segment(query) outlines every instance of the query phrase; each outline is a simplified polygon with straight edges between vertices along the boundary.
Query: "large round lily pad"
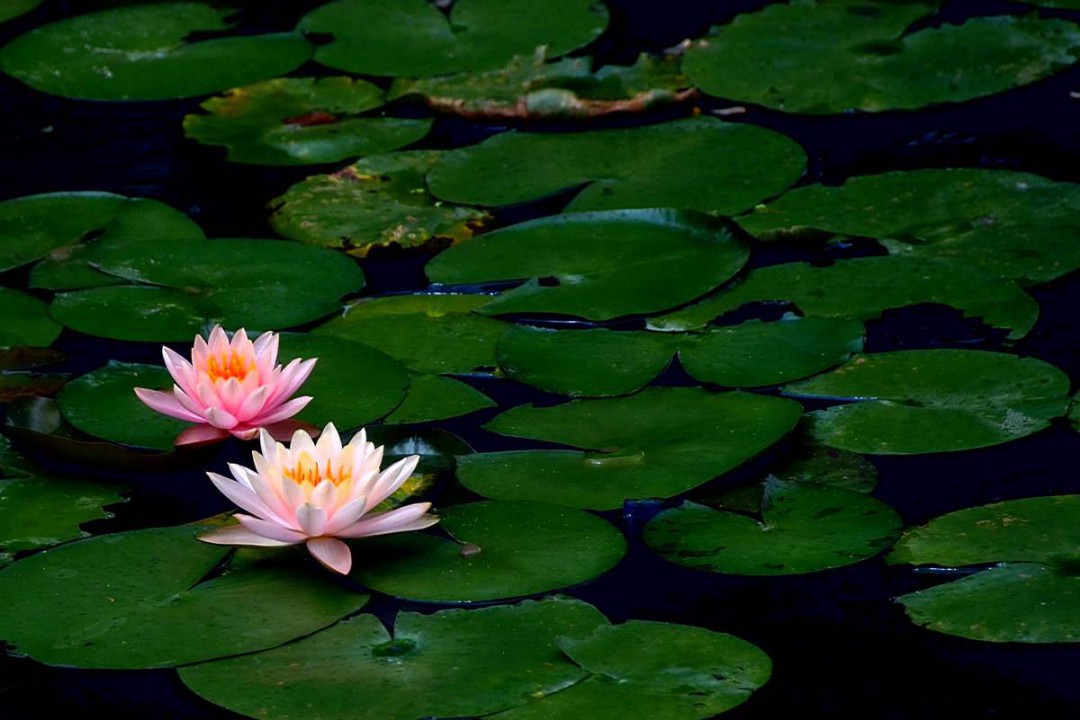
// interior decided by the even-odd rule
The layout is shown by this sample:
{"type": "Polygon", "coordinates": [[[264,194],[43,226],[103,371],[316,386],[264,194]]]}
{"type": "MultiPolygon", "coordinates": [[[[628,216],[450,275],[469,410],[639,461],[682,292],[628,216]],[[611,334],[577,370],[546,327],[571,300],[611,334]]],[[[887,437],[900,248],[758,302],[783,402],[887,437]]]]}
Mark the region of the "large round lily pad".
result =
{"type": "Polygon", "coordinates": [[[0,347],[27,346],[47,347],[60,335],[61,327],[50,318],[48,306],[42,301],[30,295],[5,287],[0,287],[0,347]]]}
{"type": "Polygon", "coordinates": [[[1070,380],[1060,369],[1034,358],[971,350],[940,349],[901,351],[859,356],[833,372],[788,386],[785,391],[796,396],[838,398],[858,401],[811,413],[813,435],[826,445],[850,451],[875,454],[909,454],[966,450],[999,444],[1033,434],[1049,426],[1051,420],[1067,413],[1070,380]]]}
{"type": "Polygon", "coordinates": [[[739,513],[714,510],[703,505],[692,503],[661,513],[645,527],[645,542],[662,556],[677,564],[711,572],[757,576],[800,574],[849,565],[874,556],[892,545],[902,529],[902,520],[889,506],[863,493],[828,487],[774,481],[767,483],[759,520],[739,513]]]}
{"type": "Polygon", "coordinates": [[[495,231],[443,252],[427,264],[426,273],[433,282],[456,286],[527,279],[527,283],[503,293],[478,310],[485,314],[530,313],[559,313],[599,320],[652,312],[682,304],[713,290],[740,270],[749,255],[747,247],[728,222],[698,213],[663,210],[623,210],[572,214],[542,218],[495,231]]]}
{"type": "Polygon", "coordinates": [[[1060,223],[1075,226],[1080,207],[1080,184],[1053,181],[1033,174],[999,170],[973,169],[924,169],[854,177],[839,186],[811,185],[794,190],[740,218],[739,223],[752,234],[764,240],[786,237],[809,228],[838,234],[879,238],[923,239],[939,232],[943,224],[978,229],[1012,223],[1060,223]]]}
{"type": "Polygon", "coordinates": [[[211,98],[199,106],[208,113],[185,116],[184,129],[189,137],[203,144],[225,146],[231,161],[269,165],[301,165],[331,163],[350,158],[390,151],[421,139],[429,131],[431,120],[358,116],[383,105],[383,93],[378,87],[361,80],[345,77],[321,78],[277,78],[230,90],[222,96],[211,98]]]}
{"type": "Polygon", "coordinates": [[[319,327],[316,333],[324,333],[362,342],[378,349],[397,359],[411,370],[420,373],[468,373],[481,368],[494,368],[496,343],[507,324],[473,314],[473,310],[489,301],[490,295],[420,294],[390,296],[361,301],[351,305],[343,315],[319,327]]]}
{"type": "Polygon", "coordinates": [[[759,648],[737,637],[692,626],[632,620],[619,625],[600,625],[588,636],[562,636],[558,644],[569,657],[591,673],[585,680],[556,692],[536,697],[529,703],[495,716],[500,720],[561,720],[567,718],[589,718],[593,720],[704,720],[743,704],[771,675],[771,660],[759,648]]]}
{"type": "Polygon", "coordinates": [[[183,240],[117,240],[98,243],[92,250],[92,263],[101,270],[134,284],[87,289],[58,295],[52,306],[53,317],[66,326],[96,336],[118,339],[152,341],[189,341],[196,333],[213,324],[259,330],[287,328],[315,320],[342,308],[341,296],[360,291],[365,281],[362,271],[353,260],[331,251],[282,241],[248,239],[183,240]]]}
{"type": "Polygon", "coordinates": [[[41,91],[66,97],[100,100],[158,100],[196,96],[286,73],[303,64],[311,55],[311,47],[299,34],[250,35],[189,41],[190,34],[226,30],[235,11],[197,3],[178,2],[109,9],[65,19],[33,30],[7,44],[0,52],[0,70],[41,91]]]}
{"type": "Polygon", "coordinates": [[[790,432],[802,415],[802,407],[791,400],[743,393],[712,393],[690,388],[648,388],[632,397],[597,400],[579,400],[549,408],[520,406],[504,413],[484,427],[502,434],[574,446],[582,450],[530,450],[474,454],[459,459],[458,475],[463,485],[485,496],[510,500],[533,500],[601,510],[621,508],[626,499],[675,496],[712,479],[757,456],[790,432]]]}
{"type": "Polygon", "coordinates": [[[424,150],[399,152],[366,158],[338,172],[310,177],[290,187],[285,194],[271,201],[270,226],[281,235],[310,244],[343,249],[362,258],[375,246],[420,247],[434,238],[456,241],[468,238],[490,217],[485,211],[438,201],[428,192],[424,177],[441,155],[441,151],[424,150]]]}
{"type": "Polygon", "coordinates": [[[184,526],[136,531],[90,538],[34,555],[13,564],[0,573],[0,601],[6,609],[0,622],[0,636],[41,663],[89,668],[134,668],[167,667],[269,648],[323,628],[364,605],[368,596],[349,592],[323,578],[276,561],[248,562],[232,561],[233,567],[207,580],[207,576],[229,554],[229,548],[197,542],[199,528],[184,526]],[[288,602],[267,602],[268,598],[288,598],[288,602]]]}
{"type": "Polygon", "coordinates": [[[1071,22],[1034,17],[978,17],[959,25],[949,24],[907,31],[912,22],[935,11],[938,2],[868,3],[863,0],[797,0],[739,16],[729,25],[715,27],[707,38],[689,47],[684,62],[686,72],[704,92],[738,101],[751,102],[791,112],[821,114],[853,109],[869,111],[918,107],[934,103],[955,102],[988,95],[1043,78],[1074,63],[1080,43],[1080,30],[1071,22]]]}
{"type": "Polygon", "coordinates": [[[333,41],[317,48],[316,60],[324,65],[364,75],[404,76],[428,76],[468,70],[481,70],[499,67],[516,54],[532,52],[537,46],[546,45],[553,57],[590,43],[605,28],[608,17],[606,6],[593,0],[550,0],[541,4],[528,0],[456,0],[448,14],[424,0],[339,0],[316,9],[302,19],[298,29],[308,33],[333,35],[333,41]]]}
{"type": "Polygon", "coordinates": [[[668,207],[731,215],[750,209],[757,203],[788,188],[804,172],[806,158],[800,146],[789,138],[759,127],[727,123],[711,118],[696,118],[643,127],[556,134],[511,132],[494,136],[480,144],[448,152],[428,176],[431,192],[437,197],[459,203],[499,206],[525,202],[584,186],[567,209],[573,211],[668,207]]]}
{"type": "Polygon", "coordinates": [[[357,554],[351,576],[371,589],[408,599],[432,602],[473,602],[525,596],[576,585],[597,577],[617,564],[626,551],[626,541],[620,532],[607,521],[582,511],[544,503],[487,501],[454,506],[440,512],[440,527],[456,539],[451,540],[431,534],[409,533],[373,538],[363,541],[363,551],[357,554]]]}
{"type": "Polygon", "coordinates": [[[907,530],[888,558],[890,563],[955,567],[1001,563],[959,580],[905,595],[899,598],[913,622],[933,630],[976,640],[1031,643],[1080,642],[1080,544],[1076,532],[1076,519],[1080,510],[1080,494],[1014,500],[949,513],[930,521],[927,525],[907,530]]]}
{"type": "Polygon", "coordinates": [[[108,283],[108,277],[83,265],[75,272],[70,266],[80,256],[85,240],[134,237],[145,238],[203,238],[202,230],[184,214],[158,201],[97,192],[64,192],[21,197],[0,203],[0,271],[44,259],[31,275],[31,286],[53,289],[63,289],[108,283]]]}
{"type": "Polygon", "coordinates": [[[1022,338],[1033,328],[1040,308],[1035,300],[1014,283],[982,272],[965,264],[947,260],[880,256],[841,260],[824,267],[801,263],[789,263],[761,268],[750,272],[742,281],[696,305],[650,320],[649,328],[661,330],[686,330],[703,328],[713,319],[748,304],[757,302],[792,303],[805,314],[854,319],[863,321],[879,317],[885,310],[929,303],[949,305],[970,317],[977,317],[990,326],[1009,329],[1012,340],[1022,338]]]}
{"type": "Polygon", "coordinates": [[[313,716],[324,720],[355,720],[359,707],[366,716],[383,720],[414,720],[421,717],[475,717],[520,705],[528,698],[557,691],[582,679],[588,673],[565,658],[556,645],[557,637],[585,635],[608,621],[590,605],[568,598],[553,598],[473,610],[444,610],[433,614],[403,613],[396,617],[392,634],[372,615],[360,615],[301,641],[265,653],[182,668],[180,674],[185,684],[205,699],[244,714],[275,720],[313,716]]]}

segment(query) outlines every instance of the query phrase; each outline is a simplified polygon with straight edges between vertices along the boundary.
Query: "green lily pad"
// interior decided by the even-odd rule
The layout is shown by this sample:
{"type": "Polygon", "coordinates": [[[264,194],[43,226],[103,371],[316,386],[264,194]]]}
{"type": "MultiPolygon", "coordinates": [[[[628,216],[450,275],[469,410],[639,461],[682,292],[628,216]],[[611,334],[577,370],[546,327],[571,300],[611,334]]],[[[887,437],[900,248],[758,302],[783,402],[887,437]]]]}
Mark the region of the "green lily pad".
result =
{"type": "Polygon", "coordinates": [[[1013,282],[985,274],[965,264],[944,260],[880,256],[840,260],[829,266],[819,267],[804,263],[791,263],[766,267],[751,271],[740,283],[698,304],[649,321],[649,328],[659,330],[687,330],[703,328],[713,319],[753,302],[791,302],[807,315],[846,318],[863,321],[879,317],[884,310],[926,303],[947,304],[970,317],[977,317],[990,326],[1010,329],[1010,339],[1023,338],[1037,321],[1039,307],[1036,301],[1013,282]]]}
{"type": "Polygon", "coordinates": [[[343,315],[319,327],[315,333],[333,335],[361,342],[378,349],[395,358],[412,371],[423,374],[468,373],[481,368],[494,368],[496,342],[507,325],[502,322],[472,314],[473,310],[489,301],[488,295],[418,294],[390,296],[360,301],[350,306],[343,315]]]}
{"type": "Polygon", "coordinates": [[[675,496],[731,470],[763,452],[790,432],[801,417],[802,407],[791,400],[743,393],[712,393],[690,388],[649,388],[631,397],[596,400],[579,400],[549,408],[519,406],[503,413],[485,427],[497,433],[573,446],[583,450],[532,450],[473,454],[459,459],[458,477],[466,487],[485,496],[508,500],[532,500],[600,510],[620,509],[626,499],[675,496]]]}
{"type": "Polygon", "coordinates": [[[0,6],[0,22],[5,22],[27,13],[42,4],[43,0],[5,0],[2,6],[0,6]]]}
{"type": "Polygon", "coordinates": [[[0,287],[0,347],[26,346],[47,347],[58,337],[62,328],[50,317],[48,305],[35,297],[6,287],[0,287]]]}
{"type": "Polygon", "coordinates": [[[96,192],[65,192],[22,197],[0,203],[0,237],[5,238],[0,253],[0,270],[7,270],[40,260],[31,275],[30,286],[56,290],[114,282],[105,275],[77,262],[87,240],[94,239],[148,237],[177,239],[203,236],[201,229],[184,214],[158,201],[96,192]]]}
{"type": "Polygon", "coordinates": [[[454,241],[469,238],[490,216],[484,211],[437,201],[428,193],[424,177],[443,152],[426,150],[400,152],[366,158],[336,173],[312,176],[290,187],[285,194],[270,202],[270,225],[278,234],[309,244],[342,249],[362,257],[373,247],[418,247],[436,238],[454,241]]]}
{"type": "Polygon", "coordinates": [[[578,396],[613,396],[639,391],[668,366],[674,353],[678,352],[683,368],[696,379],[729,387],[758,387],[772,385],[811,375],[840,364],[862,348],[862,323],[845,320],[788,317],[774,323],[750,321],[737,326],[711,328],[700,334],[620,332],[601,329],[569,331],[557,331],[513,325],[500,338],[498,349],[499,365],[509,377],[547,391],[578,396]]]}
{"type": "Polygon", "coordinates": [[[0,565],[5,564],[13,553],[50,546],[88,535],[80,529],[80,524],[93,520],[113,517],[103,506],[124,502],[125,498],[120,493],[122,486],[95,481],[55,475],[39,467],[16,451],[6,437],[0,436],[0,513],[0,565]]]}
{"type": "Polygon", "coordinates": [[[644,536],[646,544],[666,559],[676,564],[710,572],[756,576],[802,574],[850,565],[874,556],[891,546],[904,526],[900,518],[888,505],[863,493],[812,485],[783,483],[774,480],[766,485],[760,520],[737,513],[718,511],[692,502],[662,513],[646,525],[644,536]]]}
{"type": "Polygon", "coordinates": [[[302,32],[333,35],[333,41],[317,48],[315,59],[324,65],[358,74],[419,77],[465,71],[497,68],[516,54],[530,52],[544,44],[553,57],[590,43],[607,25],[608,15],[605,6],[592,0],[550,0],[542,5],[526,0],[457,0],[448,15],[424,0],[339,0],[316,9],[303,18],[298,27],[302,32]]]}
{"type": "Polygon", "coordinates": [[[891,352],[861,356],[830,373],[787,386],[784,392],[803,397],[829,397],[859,401],[811,413],[813,435],[826,445],[855,452],[874,454],[910,454],[966,450],[999,444],[1033,434],[1049,426],[1052,419],[1067,413],[1070,380],[1060,369],[1034,358],[971,350],[934,349],[891,352]]]}
{"type": "Polygon", "coordinates": [[[525,284],[505,292],[478,310],[485,314],[526,313],[561,313],[599,320],[658,311],[685,303],[714,289],[739,271],[747,259],[749,250],[727,221],[698,213],[663,210],[624,210],[569,214],[537,219],[492,232],[465,244],[448,249],[429,262],[425,272],[433,282],[454,285],[529,279],[525,284]]]}
{"type": "Polygon", "coordinates": [[[763,240],[779,239],[798,234],[809,228],[838,234],[888,239],[922,239],[932,237],[943,225],[979,229],[1008,224],[1063,224],[1075,226],[1080,207],[1080,184],[1057,182],[1032,174],[998,170],[972,169],[924,169],[854,177],[839,186],[811,185],[791,191],[738,220],[744,229],[763,240]]]}
{"type": "Polygon", "coordinates": [[[225,146],[230,161],[272,165],[301,165],[329,163],[351,158],[385,152],[413,143],[426,135],[431,126],[431,120],[356,116],[384,105],[383,93],[379,88],[362,80],[345,77],[321,78],[277,78],[230,90],[225,95],[209,99],[199,106],[208,113],[185,116],[184,127],[187,136],[203,144],[225,146]]]}
{"type": "Polygon", "coordinates": [[[870,3],[859,0],[800,0],[737,16],[731,24],[715,27],[709,37],[690,46],[683,61],[687,74],[706,93],[738,101],[751,102],[790,112],[824,114],[853,109],[868,111],[915,108],[935,103],[958,102],[999,92],[1046,77],[1075,63],[1080,41],[1080,32],[1072,22],[1034,17],[976,17],[958,25],[947,24],[906,32],[913,22],[937,9],[938,2],[870,3]]]}
{"type": "Polygon", "coordinates": [[[340,429],[360,427],[386,416],[402,403],[410,383],[408,375],[399,363],[380,351],[359,343],[336,337],[305,334],[283,333],[280,337],[279,363],[285,364],[294,358],[318,358],[315,368],[296,394],[312,396],[312,401],[295,418],[322,427],[332,421],[340,429]]]}
{"type": "Polygon", "coordinates": [[[458,417],[485,409],[495,407],[496,403],[483,393],[460,381],[436,375],[413,375],[409,382],[409,389],[404,401],[383,421],[389,424],[404,424],[428,422],[458,417]]]}
{"type": "Polygon", "coordinates": [[[59,294],[52,305],[52,316],[67,327],[95,336],[126,340],[159,341],[189,341],[196,333],[214,324],[263,330],[286,328],[317,320],[340,309],[342,296],[360,291],[364,283],[363,273],[353,260],[331,251],[288,242],[252,239],[124,240],[101,241],[94,246],[91,263],[97,268],[134,284],[89,289],[59,294]]]}
{"type": "Polygon", "coordinates": [[[696,118],[641,127],[558,134],[511,132],[499,134],[482,143],[448,152],[427,177],[433,195],[457,203],[497,206],[526,202],[585,185],[566,210],[570,211],[668,207],[733,216],[788,188],[803,174],[807,158],[799,145],[785,136],[752,125],[725,123],[713,118],[696,118]]]}
{"type": "Polygon", "coordinates": [[[95,100],[162,100],[202,95],[287,73],[309,60],[312,48],[299,34],[250,35],[186,42],[192,33],[228,30],[233,11],[203,4],[180,2],[109,9],[69,18],[33,30],[8,43],[0,52],[0,69],[37,90],[65,97],[95,100]]]}
{"type": "Polygon", "coordinates": [[[349,592],[321,576],[274,561],[239,563],[210,579],[206,577],[228,556],[230,548],[200,543],[195,538],[201,528],[184,526],[128,532],[90,538],[28,557],[7,567],[0,575],[0,601],[7,610],[0,621],[0,636],[24,653],[45,664],[92,668],[130,669],[173,666],[270,648],[319,630],[365,605],[368,596],[349,592]],[[288,602],[265,602],[274,598],[288,598],[288,602]]]}
{"type": "Polygon", "coordinates": [[[561,637],[558,644],[569,657],[591,673],[587,679],[550,694],[543,695],[522,706],[494,716],[500,720],[555,720],[574,717],[595,720],[704,720],[743,704],[771,675],[771,660],[759,648],[734,636],[685,625],[632,620],[616,626],[600,625],[587,637],[561,637]]]}
{"type": "Polygon", "coordinates": [[[667,106],[696,97],[697,93],[680,69],[679,58],[670,56],[658,59],[643,54],[633,66],[606,65],[594,74],[591,58],[567,58],[549,63],[543,46],[531,56],[516,56],[503,68],[481,72],[468,72],[417,79],[397,79],[389,92],[390,99],[401,98],[422,102],[437,112],[482,120],[580,120],[620,113],[640,113],[654,108],[667,106]]]}
{"type": "Polygon", "coordinates": [[[1080,494],[1014,500],[953,512],[906,531],[888,558],[889,563],[957,567],[1001,563],[959,580],[905,595],[899,598],[913,622],[933,630],[972,639],[995,642],[1051,643],[1080,641],[1080,547],[1075,530],[1077,514],[1080,510],[1080,494]]]}
{"type": "Polygon", "coordinates": [[[263,653],[182,668],[179,673],[185,684],[203,698],[243,714],[275,720],[309,716],[327,720],[354,720],[360,707],[368,717],[384,720],[414,720],[420,717],[477,717],[521,704],[529,697],[556,691],[578,681],[587,673],[564,657],[556,645],[557,636],[585,634],[608,621],[590,605],[569,598],[547,599],[472,610],[444,610],[433,614],[401,613],[396,618],[392,636],[374,615],[360,615],[306,639],[263,653]]]}
{"type": "Polygon", "coordinates": [[[431,602],[474,602],[525,596],[568,587],[591,580],[614,567],[626,552],[626,541],[620,532],[605,520],[578,510],[543,503],[487,501],[453,506],[440,512],[440,527],[456,539],[451,540],[431,534],[409,533],[365,539],[362,553],[358,554],[350,577],[373,590],[403,598],[431,602]]]}

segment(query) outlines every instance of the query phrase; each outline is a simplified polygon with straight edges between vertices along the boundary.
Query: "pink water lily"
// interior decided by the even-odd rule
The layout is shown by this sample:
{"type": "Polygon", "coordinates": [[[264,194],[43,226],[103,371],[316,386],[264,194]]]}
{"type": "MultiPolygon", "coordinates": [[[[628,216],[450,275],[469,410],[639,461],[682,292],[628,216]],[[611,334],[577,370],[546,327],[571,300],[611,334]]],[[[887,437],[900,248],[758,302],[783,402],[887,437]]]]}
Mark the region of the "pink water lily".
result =
{"type": "Polygon", "coordinates": [[[234,480],[212,472],[207,475],[220,491],[246,512],[233,515],[241,524],[218,528],[199,537],[208,543],[253,546],[285,546],[303,543],[317,560],[331,570],[345,575],[351,569],[351,551],[341,538],[358,538],[423,529],[438,522],[438,518],[428,513],[430,502],[407,504],[389,511],[370,512],[399,488],[414,473],[419,457],[414,455],[401,459],[380,473],[384,450],[367,441],[365,430],[359,431],[344,448],[334,424],[327,424],[316,443],[306,431],[296,431],[289,447],[276,443],[267,431],[260,432],[261,453],[253,452],[254,470],[235,464],[228,465],[234,480]]]}
{"type": "Polygon", "coordinates": [[[218,441],[231,435],[244,440],[254,439],[260,428],[266,428],[275,438],[286,439],[303,424],[288,419],[303,409],[312,399],[309,395],[290,399],[312,372],[317,359],[295,359],[284,367],[277,364],[279,336],[272,332],[263,333],[252,343],[244,329],[238,330],[230,340],[220,325],[212,329],[208,341],[196,335],[190,363],[170,348],[163,348],[164,363],[175,382],[172,392],[135,388],[135,392],[141,401],[156,411],[197,425],[182,432],[175,442],[177,446],[218,441]]]}

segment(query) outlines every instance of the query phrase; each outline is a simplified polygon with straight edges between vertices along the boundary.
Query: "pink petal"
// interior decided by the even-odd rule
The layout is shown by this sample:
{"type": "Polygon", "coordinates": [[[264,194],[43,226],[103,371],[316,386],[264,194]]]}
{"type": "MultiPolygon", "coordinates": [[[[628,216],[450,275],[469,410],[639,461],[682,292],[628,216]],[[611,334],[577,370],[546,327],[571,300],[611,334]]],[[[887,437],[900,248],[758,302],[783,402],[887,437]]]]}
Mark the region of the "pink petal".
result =
{"type": "Polygon", "coordinates": [[[276,404],[290,397],[308,378],[315,366],[317,359],[310,359],[302,361],[295,359],[281,371],[281,376],[275,385],[274,391],[268,400],[268,404],[276,404]]]}
{"type": "Polygon", "coordinates": [[[197,369],[205,369],[207,357],[209,353],[209,347],[205,339],[200,334],[195,336],[192,353],[193,366],[197,369]]]}
{"type": "Polygon", "coordinates": [[[238,424],[229,430],[230,434],[239,439],[245,441],[253,440],[257,435],[259,428],[257,427],[244,424],[238,424]]]}
{"type": "Polygon", "coordinates": [[[355,523],[335,533],[337,537],[350,538],[367,537],[422,529],[438,523],[439,517],[425,514],[432,504],[428,503],[414,503],[386,512],[363,518],[355,523]]]}
{"type": "Polygon", "coordinates": [[[213,426],[226,430],[230,430],[238,424],[237,418],[230,413],[218,407],[209,407],[206,412],[206,420],[213,426]]]}
{"type": "Polygon", "coordinates": [[[202,418],[201,423],[205,420],[204,416],[206,407],[199,402],[196,397],[187,394],[177,385],[173,385],[173,395],[182,407],[202,418]]]}
{"type": "Polygon", "coordinates": [[[226,545],[238,545],[272,547],[279,547],[293,545],[298,543],[277,541],[252,532],[243,526],[228,526],[215,529],[201,535],[197,539],[206,543],[226,545]]]}
{"type": "Polygon", "coordinates": [[[231,347],[228,337],[221,325],[215,325],[209,336],[208,346],[211,353],[214,354],[226,353],[231,347]]]}
{"type": "Polygon", "coordinates": [[[260,519],[242,514],[237,514],[233,516],[252,532],[267,538],[293,544],[306,541],[307,536],[303,533],[270,521],[260,519]]]}
{"type": "Polygon", "coordinates": [[[189,447],[208,444],[222,441],[229,437],[229,432],[216,428],[207,424],[201,424],[186,429],[180,433],[174,441],[174,446],[179,447],[189,447]]]}
{"type": "Polygon", "coordinates": [[[326,513],[320,508],[309,503],[305,503],[298,508],[296,512],[296,519],[301,531],[308,537],[314,537],[323,535],[327,524],[326,513]]]}
{"type": "Polygon", "coordinates": [[[277,333],[267,331],[261,334],[253,342],[253,348],[256,355],[260,358],[268,355],[271,365],[275,364],[278,349],[279,341],[277,333]]]}
{"type": "Polygon", "coordinates": [[[165,365],[170,374],[185,393],[192,394],[194,390],[196,374],[192,365],[185,359],[177,353],[169,348],[163,346],[162,352],[165,365]]]}
{"type": "Polygon", "coordinates": [[[134,392],[142,402],[157,412],[189,422],[204,423],[206,418],[195,414],[183,407],[172,393],[136,387],[134,392]]]}
{"type": "Polygon", "coordinates": [[[351,553],[349,547],[343,542],[335,538],[327,537],[309,539],[306,544],[311,555],[323,565],[332,571],[345,575],[351,570],[351,553]]]}
{"type": "Polygon", "coordinates": [[[218,395],[221,399],[221,408],[226,411],[231,415],[239,419],[241,406],[246,398],[243,395],[240,382],[235,378],[229,378],[223,382],[217,384],[217,389],[218,395]]]}

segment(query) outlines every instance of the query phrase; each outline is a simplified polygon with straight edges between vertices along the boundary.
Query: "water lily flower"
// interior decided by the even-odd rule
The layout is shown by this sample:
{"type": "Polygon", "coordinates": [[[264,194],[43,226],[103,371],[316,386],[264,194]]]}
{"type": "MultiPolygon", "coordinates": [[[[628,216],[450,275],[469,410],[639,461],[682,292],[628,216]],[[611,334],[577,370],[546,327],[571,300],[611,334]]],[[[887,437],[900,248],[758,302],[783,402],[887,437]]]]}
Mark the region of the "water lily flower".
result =
{"type": "Polygon", "coordinates": [[[175,442],[178,446],[222,440],[231,435],[244,440],[254,439],[260,428],[266,428],[275,438],[286,439],[303,424],[287,420],[303,409],[311,400],[310,395],[289,399],[309,376],[317,359],[295,359],[284,367],[276,364],[279,341],[278,334],[265,332],[252,342],[242,328],[230,340],[219,324],[211,331],[208,341],[196,335],[190,363],[170,348],[162,347],[165,365],[175,382],[172,393],[136,387],[135,392],[139,399],[154,410],[173,417],[199,424],[182,432],[175,442]]]}
{"type": "Polygon", "coordinates": [[[324,428],[316,444],[306,431],[297,430],[289,447],[275,441],[267,431],[260,431],[261,454],[253,451],[254,470],[232,463],[228,466],[235,480],[209,471],[208,477],[221,492],[247,513],[233,515],[241,524],[214,529],[198,538],[207,543],[270,547],[303,544],[317,560],[332,571],[347,575],[351,567],[351,552],[342,540],[416,530],[434,525],[439,519],[428,513],[430,502],[407,504],[388,511],[370,512],[400,487],[415,470],[419,457],[415,455],[401,459],[380,473],[384,447],[368,442],[363,429],[344,447],[333,423],[324,428]]]}

